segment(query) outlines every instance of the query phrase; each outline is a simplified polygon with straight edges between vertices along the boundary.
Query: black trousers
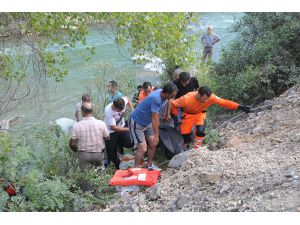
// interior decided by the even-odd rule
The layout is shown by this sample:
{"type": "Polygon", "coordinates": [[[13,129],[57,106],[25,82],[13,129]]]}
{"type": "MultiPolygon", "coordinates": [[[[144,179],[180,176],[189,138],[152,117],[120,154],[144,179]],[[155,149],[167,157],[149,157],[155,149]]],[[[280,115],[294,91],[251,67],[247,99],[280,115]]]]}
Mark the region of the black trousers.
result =
{"type": "Polygon", "coordinates": [[[106,141],[105,142],[108,160],[108,162],[112,161],[117,169],[119,169],[120,161],[117,155],[118,147],[122,151],[124,147],[127,148],[131,148],[135,145],[134,144],[130,137],[129,131],[125,131],[127,132],[114,132],[110,134],[110,140],[106,141]]]}

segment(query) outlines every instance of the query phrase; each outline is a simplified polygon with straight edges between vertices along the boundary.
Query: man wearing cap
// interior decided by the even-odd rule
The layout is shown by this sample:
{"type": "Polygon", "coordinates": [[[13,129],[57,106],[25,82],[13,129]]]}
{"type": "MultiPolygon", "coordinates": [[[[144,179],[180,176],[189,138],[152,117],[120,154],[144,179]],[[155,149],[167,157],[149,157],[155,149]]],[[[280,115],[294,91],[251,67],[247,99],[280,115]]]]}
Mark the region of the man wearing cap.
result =
{"type": "Polygon", "coordinates": [[[125,97],[115,99],[114,101],[106,106],[104,112],[104,121],[109,131],[110,135],[110,140],[105,141],[107,154],[108,158],[108,162],[112,161],[117,169],[119,169],[120,160],[117,155],[118,149],[122,152],[124,147],[127,148],[132,148],[134,144],[130,137],[129,128],[125,126],[125,119],[124,121],[125,113],[125,109],[128,104],[131,111],[133,111],[133,107],[132,103],[129,98],[125,96],[125,97]]]}

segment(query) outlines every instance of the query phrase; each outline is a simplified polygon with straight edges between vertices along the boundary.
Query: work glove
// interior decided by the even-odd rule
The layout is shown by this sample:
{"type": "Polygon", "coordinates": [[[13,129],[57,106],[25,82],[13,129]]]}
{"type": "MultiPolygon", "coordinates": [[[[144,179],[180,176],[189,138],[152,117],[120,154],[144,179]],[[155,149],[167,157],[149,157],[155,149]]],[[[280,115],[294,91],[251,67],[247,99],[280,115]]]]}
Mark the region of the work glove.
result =
{"type": "Polygon", "coordinates": [[[249,113],[251,111],[251,107],[249,106],[243,105],[239,105],[238,108],[238,110],[241,110],[245,112],[245,113],[249,113]]]}

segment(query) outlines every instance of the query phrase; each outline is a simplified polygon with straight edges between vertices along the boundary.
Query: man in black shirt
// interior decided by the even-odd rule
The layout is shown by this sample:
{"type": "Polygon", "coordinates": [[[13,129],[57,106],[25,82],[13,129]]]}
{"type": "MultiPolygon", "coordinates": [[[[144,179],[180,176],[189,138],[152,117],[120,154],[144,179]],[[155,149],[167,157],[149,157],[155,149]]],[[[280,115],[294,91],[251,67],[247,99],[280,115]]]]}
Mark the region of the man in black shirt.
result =
{"type": "Polygon", "coordinates": [[[179,98],[184,95],[190,92],[198,90],[199,86],[199,82],[198,82],[197,78],[191,76],[189,73],[185,72],[181,72],[179,75],[179,79],[173,81],[173,83],[177,86],[178,90],[177,94],[175,98],[175,99],[179,98]]]}

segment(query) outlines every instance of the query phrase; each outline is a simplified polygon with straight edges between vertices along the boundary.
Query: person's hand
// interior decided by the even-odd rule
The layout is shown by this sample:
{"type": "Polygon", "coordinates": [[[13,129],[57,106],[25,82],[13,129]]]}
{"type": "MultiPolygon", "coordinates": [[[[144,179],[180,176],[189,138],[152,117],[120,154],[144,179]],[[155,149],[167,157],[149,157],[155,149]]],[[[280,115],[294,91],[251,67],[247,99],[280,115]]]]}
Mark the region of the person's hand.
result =
{"type": "Polygon", "coordinates": [[[249,106],[244,105],[240,105],[239,104],[238,109],[244,111],[245,113],[249,113],[251,111],[251,107],[249,106]]]}
{"type": "Polygon", "coordinates": [[[171,120],[171,116],[169,115],[163,119],[163,122],[167,122],[171,120]]]}
{"type": "Polygon", "coordinates": [[[154,138],[153,141],[155,146],[158,145],[159,140],[159,136],[157,133],[155,136],[154,134],[154,138]]]}

